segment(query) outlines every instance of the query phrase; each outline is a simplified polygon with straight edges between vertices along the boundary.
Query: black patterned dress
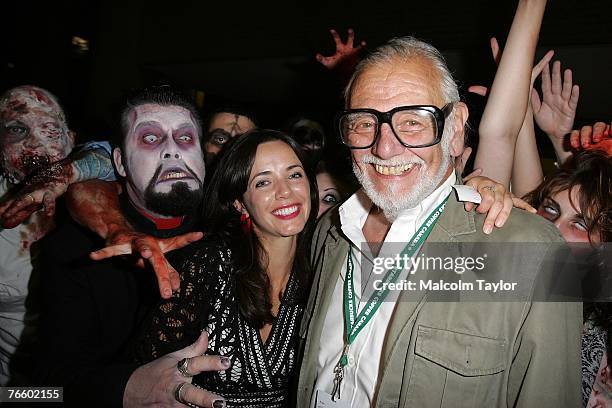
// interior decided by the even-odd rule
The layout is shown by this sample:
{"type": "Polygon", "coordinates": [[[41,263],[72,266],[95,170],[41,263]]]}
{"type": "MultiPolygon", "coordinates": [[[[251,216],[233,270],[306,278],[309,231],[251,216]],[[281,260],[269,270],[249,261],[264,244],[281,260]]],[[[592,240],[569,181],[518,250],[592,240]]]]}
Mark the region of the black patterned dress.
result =
{"type": "Polygon", "coordinates": [[[221,244],[212,237],[207,237],[202,241],[191,245],[180,254],[181,261],[177,270],[181,276],[181,290],[170,299],[161,302],[153,314],[150,328],[138,346],[141,363],[149,361],[193,343],[203,329],[208,332],[209,345],[206,354],[228,356],[231,360],[231,368],[225,371],[203,373],[194,377],[194,384],[226,398],[229,407],[284,407],[288,405],[288,391],[296,360],[297,331],[304,307],[296,301],[299,294],[296,280],[292,274],[287,284],[278,313],[266,342],[262,341],[259,330],[249,325],[240,314],[235,294],[235,282],[231,250],[221,244]]]}
{"type": "Polygon", "coordinates": [[[604,353],[606,352],[606,342],[607,334],[605,330],[598,326],[591,320],[585,320],[583,327],[581,352],[582,370],[582,386],[583,406],[586,407],[592,392],[604,353]]]}

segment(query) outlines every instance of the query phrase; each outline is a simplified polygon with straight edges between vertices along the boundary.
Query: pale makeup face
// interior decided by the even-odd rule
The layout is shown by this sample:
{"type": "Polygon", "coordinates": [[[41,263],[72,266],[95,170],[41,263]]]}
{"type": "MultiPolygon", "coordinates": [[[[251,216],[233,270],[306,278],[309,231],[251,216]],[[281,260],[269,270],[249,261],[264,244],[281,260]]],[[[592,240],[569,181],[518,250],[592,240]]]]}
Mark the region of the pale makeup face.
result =
{"type": "Polygon", "coordinates": [[[207,161],[212,158],[221,151],[224,145],[232,138],[245,133],[255,128],[255,124],[247,117],[231,113],[220,112],[214,115],[207,130],[210,136],[205,144],[204,149],[206,153],[207,161]]]}
{"type": "MultiPolygon", "coordinates": [[[[564,190],[557,193],[551,197],[547,197],[541,204],[538,209],[538,214],[542,216],[553,223],[567,242],[589,243],[589,233],[579,203],[579,190],[575,187],[572,191],[571,202],[570,197],[569,190],[564,190]]],[[[601,241],[598,233],[593,233],[591,236],[593,242],[598,243],[601,241]]]]}
{"type": "Polygon", "coordinates": [[[56,162],[66,157],[72,149],[74,144],[74,136],[69,130],[62,110],[47,92],[42,89],[31,86],[25,86],[14,89],[0,104],[0,141],[2,169],[12,183],[16,183],[22,180],[39,166],[56,162]]]}
{"type": "MultiPolygon", "coordinates": [[[[404,209],[415,207],[452,173],[452,158],[463,152],[463,125],[467,119],[467,107],[461,103],[457,103],[445,123],[444,135],[440,144],[424,148],[406,148],[399,143],[388,124],[382,124],[380,137],[370,149],[352,149],[353,169],[364,190],[376,205],[382,209],[387,217],[392,220],[404,209]]],[[[410,62],[394,61],[369,68],[362,73],[355,84],[350,101],[350,108],[370,108],[385,112],[400,106],[417,105],[434,105],[441,109],[448,101],[444,100],[437,85],[439,81],[434,74],[435,70],[428,61],[417,59],[410,62]]]]}
{"type": "Polygon", "coordinates": [[[238,209],[244,211],[251,217],[254,230],[260,238],[269,240],[282,237],[290,237],[295,236],[303,230],[310,213],[310,189],[308,180],[302,164],[291,148],[282,141],[270,141],[258,146],[247,189],[241,202],[235,203],[238,209]]]}
{"type": "Polygon", "coordinates": [[[155,104],[144,104],[133,109],[129,117],[129,130],[124,143],[125,155],[121,156],[119,149],[115,149],[114,156],[118,171],[122,176],[127,176],[127,191],[132,201],[143,208],[145,203],[144,194],[147,187],[151,184],[154,193],[168,193],[174,183],[183,182],[192,190],[200,189],[204,180],[205,170],[197,127],[194,119],[187,109],[177,106],[162,106],[155,104]]]}
{"type": "Polygon", "coordinates": [[[340,202],[342,198],[340,192],[339,186],[328,172],[318,173],[316,177],[318,189],[319,201],[319,208],[317,218],[321,217],[325,212],[340,202]]]}

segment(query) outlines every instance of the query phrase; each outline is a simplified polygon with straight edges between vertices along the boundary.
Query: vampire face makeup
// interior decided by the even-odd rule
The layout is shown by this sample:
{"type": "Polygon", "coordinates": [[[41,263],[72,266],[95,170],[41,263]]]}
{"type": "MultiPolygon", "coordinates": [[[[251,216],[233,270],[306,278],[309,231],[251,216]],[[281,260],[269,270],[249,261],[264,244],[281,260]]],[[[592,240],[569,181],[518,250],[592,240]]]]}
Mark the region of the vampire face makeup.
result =
{"type": "Polygon", "coordinates": [[[205,169],[198,131],[195,121],[187,109],[177,106],[163,106],[155,104],[144,104],[134,108],[129,117],[129,129],[124,141],[123,154],[117,148],[113,154],[119,174],[126,177],[127,191],[133,203],[143,208],[163,216],[173,216],[182,215],[194,205],[200,205],[205,169]],[[197,194],[200,199],[189,196],[188,191],[197,194]]]}

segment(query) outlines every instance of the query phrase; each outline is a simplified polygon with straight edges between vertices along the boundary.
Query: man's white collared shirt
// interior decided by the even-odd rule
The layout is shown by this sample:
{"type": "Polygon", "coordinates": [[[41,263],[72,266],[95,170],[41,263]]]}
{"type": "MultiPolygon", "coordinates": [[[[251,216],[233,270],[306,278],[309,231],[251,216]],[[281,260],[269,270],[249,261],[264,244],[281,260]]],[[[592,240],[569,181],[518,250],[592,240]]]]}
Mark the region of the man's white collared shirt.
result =
{"type": "MultiPolygon", "coordinates": [[[[366,407],[373,406],[378,388],[380,361],[385,337],[396,303],[391,301],[382,302],[382,304],[367,325],[363,328],[349,348],[348,357],[348,365],[344,367],[344,377],[341,384],[341,401],[346,402],[352,407],[366,407]]],[[[317,363],[317,378],[311,400],[311,407],[316,407],[316,391],[320,390],[331,394],[334,380],[334,369],[340,360],[344,345],[344,325],[343,288],[346,271],[346,255],[345,262],[335,286],[331,302],[326,315],[320,341],[320,347],[317,363]]],[[[350,241],[354,269],[353,278],[358,314],[369,299],[361,299],[362,283],[362,257],[372,260],[362,229],[373,204],[361,188],[343,204],[339,208],[342,231],[350,241]]],[[[454,171],[434,192],[423,200],[417,207],[404,210],[393,223],[386,236],[378,257],[394,257],[398,252],[398,243],[406,244],[434,209],[442,203],[451,192],[455,177],[454,171]]],[[[399,279],[408,274],[405,270],[399,279]]]]}

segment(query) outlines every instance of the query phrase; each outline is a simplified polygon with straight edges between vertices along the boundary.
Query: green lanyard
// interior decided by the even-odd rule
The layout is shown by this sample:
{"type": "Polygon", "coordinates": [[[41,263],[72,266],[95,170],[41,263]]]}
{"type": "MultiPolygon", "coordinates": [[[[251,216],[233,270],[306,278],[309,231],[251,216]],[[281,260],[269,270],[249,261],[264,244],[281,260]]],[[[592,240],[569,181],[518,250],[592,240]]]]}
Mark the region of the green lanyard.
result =
{"type": "MultiPolygon", "coordinates": [[[[358,315],[356,316],[357,305],[355,299],[355,295],[353,283],[353,276],[354,268],[352,258],[352,248],[349,244],[346,273],[344,284],[344,294],[343,292],[345,329],[346,335],[344,349],[339,363],[335,368],[334,390],[332,394],[333,400],[340,392],[340,385],[343,375],[343,369],[348,363],[348,351],[349,347],[363,328],[367,325],[389,293],[388,285],[384,283],[395,282],[402,269],[396,268],[388,270],[383,279],[382,289],[376,290],[371,296],[358,315]]],[[[417,230],[401,253],[400,257],[412,257],[414,254],[426,240],[443,211],[450,195],[429,215],[427,219],[417,230]]]]}

